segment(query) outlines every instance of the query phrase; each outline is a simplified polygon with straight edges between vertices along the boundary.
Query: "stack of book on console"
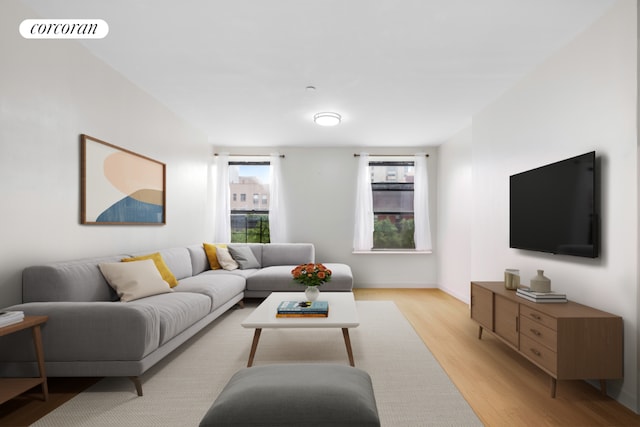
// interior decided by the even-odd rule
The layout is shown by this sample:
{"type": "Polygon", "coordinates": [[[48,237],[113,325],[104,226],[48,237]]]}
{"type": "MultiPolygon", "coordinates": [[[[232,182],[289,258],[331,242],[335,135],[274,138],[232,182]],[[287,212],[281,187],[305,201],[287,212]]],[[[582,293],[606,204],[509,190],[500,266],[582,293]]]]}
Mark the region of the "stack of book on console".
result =
{"type": "Polygon", "coordinates": [[[552,292],[536,292],[532,291],[528,288],[517,288],[516,295],[525,299],[538,303],[565,303],[568,301],[565,294],[558,293],[552,292]]]}
{"type": "Polygon", "coordinates": [[[301,302],[299,301],[282,301],[278,307],[276,317],[328,317],[329,308],[328,301],[301,302]]]}
{"type": "Polygon", "coordinates": [[[24,318],[24,312],[20,311],[0,311],[0,327],[2,327],[21,322],[24,318]]]}

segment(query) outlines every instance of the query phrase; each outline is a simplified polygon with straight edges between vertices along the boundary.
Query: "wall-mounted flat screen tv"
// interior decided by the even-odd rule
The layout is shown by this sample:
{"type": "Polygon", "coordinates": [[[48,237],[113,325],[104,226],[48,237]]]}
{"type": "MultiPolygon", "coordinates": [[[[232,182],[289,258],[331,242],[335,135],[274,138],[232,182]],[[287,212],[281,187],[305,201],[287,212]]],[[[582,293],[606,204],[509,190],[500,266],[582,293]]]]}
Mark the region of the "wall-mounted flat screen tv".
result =
{"type": "Polygon", "coordinates": [[[510,176],[510,247],[520,249],[592,258],[599,257],[599,218],[598,175],[595,152],[591,152],[510,176]]]}

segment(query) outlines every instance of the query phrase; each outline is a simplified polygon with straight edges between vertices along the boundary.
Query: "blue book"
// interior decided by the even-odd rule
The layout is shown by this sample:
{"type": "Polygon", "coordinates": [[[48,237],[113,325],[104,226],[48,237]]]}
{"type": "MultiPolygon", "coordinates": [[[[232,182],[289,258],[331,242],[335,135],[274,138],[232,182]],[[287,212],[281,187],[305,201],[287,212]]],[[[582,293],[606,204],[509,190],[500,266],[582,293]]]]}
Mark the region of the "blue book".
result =
{"type": "Polygon", "coordinates": [[[329,310],[328,301],[315,301],[311,302],[303,301],[282,301],[279,306],[277,310],[278,314],[327,314],[329,310]]]}

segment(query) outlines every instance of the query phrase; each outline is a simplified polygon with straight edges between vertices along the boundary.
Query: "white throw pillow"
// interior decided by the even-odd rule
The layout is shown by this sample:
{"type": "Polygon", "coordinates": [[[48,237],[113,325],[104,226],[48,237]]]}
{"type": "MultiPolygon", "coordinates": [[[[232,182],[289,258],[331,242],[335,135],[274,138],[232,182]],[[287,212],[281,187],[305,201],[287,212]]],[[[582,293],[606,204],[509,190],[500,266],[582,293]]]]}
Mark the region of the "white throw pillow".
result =
{"type": "Polygon", "coordinates": [[[219,263],[223,269],[228,270],[233,270],[238,269],[239,265],[232,257],[229,252],[228,248],[217,247],[216,250],[216,254],[219,263]]]}
{"type": "Polygon", "coordinates": [[[153,260],[149,259],[145,260],[129,262],[103,263],[99,264],[100,270],[109,284],[117,293],[121,301],[126,302],[149,296],[173,291],[168,284],[162,277],[153,260]]]}

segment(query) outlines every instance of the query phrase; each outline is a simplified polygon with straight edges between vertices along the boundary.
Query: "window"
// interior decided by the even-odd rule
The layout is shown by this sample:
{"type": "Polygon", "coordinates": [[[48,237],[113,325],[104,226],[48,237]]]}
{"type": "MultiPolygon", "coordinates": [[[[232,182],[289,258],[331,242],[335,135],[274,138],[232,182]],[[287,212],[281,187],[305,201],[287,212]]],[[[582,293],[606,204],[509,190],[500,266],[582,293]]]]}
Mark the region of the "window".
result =
{"type": "Polygon", "coordinates": [[[415,169],[413,161],[382,161],[378,162],[370,162],[371,181],[374,221],[373,249],[415,249],[414,236],[414,175],[415,169]]]}
{"type": "Polygon", "coordinates": [[[231,194],[240,193],[240,200],[232,199],[230,208],[231,222],[231,243],[270,243],[269,224],[269,206],[268,202],[270,162],[247,162],[229,161],[229,185],[231,194]],[[251,195],[251,200],[247,199],[247,194],[251,195]]]}

